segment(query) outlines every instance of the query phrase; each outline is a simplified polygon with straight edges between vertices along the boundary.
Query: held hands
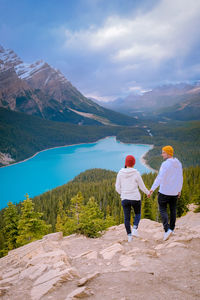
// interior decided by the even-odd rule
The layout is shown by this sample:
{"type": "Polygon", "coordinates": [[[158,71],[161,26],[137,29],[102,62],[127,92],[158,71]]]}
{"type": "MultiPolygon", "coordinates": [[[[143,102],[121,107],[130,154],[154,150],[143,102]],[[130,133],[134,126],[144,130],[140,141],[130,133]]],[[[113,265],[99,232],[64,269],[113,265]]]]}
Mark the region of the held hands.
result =
{"type": "MultiPolygon", "coordinates": [[[[149,199],[153,193],[153,190],[150,190],[148,195],[147,196],[149,199]]],[[[178,193],[178,198],[182,197],[181,196],[181,192],[178,193]]]]}
{"type": "Polygon", "coordinates": [[[153,190],[150,190],[148,195],[147,196],[149,199],[153,193],[153,190]]]}

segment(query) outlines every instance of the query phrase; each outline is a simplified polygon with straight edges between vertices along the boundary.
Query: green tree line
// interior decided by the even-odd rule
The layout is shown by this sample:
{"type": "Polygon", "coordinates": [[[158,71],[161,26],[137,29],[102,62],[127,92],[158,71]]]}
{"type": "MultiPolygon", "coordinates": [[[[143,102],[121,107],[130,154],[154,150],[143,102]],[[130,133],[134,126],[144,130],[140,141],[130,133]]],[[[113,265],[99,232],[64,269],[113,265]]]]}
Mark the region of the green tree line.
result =
{"type": "MultiPolygon", "coordinates": [[[[32,199],[27,195],[25,200],[17,205],[15,205],[10,202],[6,208],[0,211],[0,256],[6,255],[10,250],[38,239],[51,232],[62,231],[66,235],[77,233],[83,234],[89,237],[96,237],[110,226],[123,223],[124,216],[120,198],[115,189],[116,172],[100,169],[91,169],[80,174],[67,184],[47,192],[32,199]]],[[[200,211],[200,166],[184,168],[184,182],[181,197],[178,201],[177,206],[177,216],[179,217],[185,214],[188,209],[188,204],[193,203],[197,204],[197,211],[200,211]]],[[[160,221],[157,202],[157,194],[155,191],[150,199],[145,196],[142,192],[142,218],[146,218],[157,221],[160,221]]],[[[156,176],[156,173],[142,174],[146,187],[150,188],[156,176]]]]}
{"type": "Polygon", "coordinates": [[[174,147],[176,156],[180,159],[184,167],[200,165],[200,121],[182,122],[170,121],[165,124],[147,120],[137,120],[137,124],[133,126],[106,126],[84,125],[84,126],[66,123],[44,120],[38,117],[29,115],[0,108],[0,152],[5,153],[9,153],[15,161],[20,161],[32,156],[37,152],[48,148],[66,145],[84,143],[94,142],[107,136],[116,136],[117,140],[126,143],[144,143],[154,145],[154,148],[147,153],[146,158],[149,165],[154,169],[158,169],[161,161],[160,154],[161,146],[169,144],[174,147]],[[146,130],[151,130],[152,136],[146,130]]]}

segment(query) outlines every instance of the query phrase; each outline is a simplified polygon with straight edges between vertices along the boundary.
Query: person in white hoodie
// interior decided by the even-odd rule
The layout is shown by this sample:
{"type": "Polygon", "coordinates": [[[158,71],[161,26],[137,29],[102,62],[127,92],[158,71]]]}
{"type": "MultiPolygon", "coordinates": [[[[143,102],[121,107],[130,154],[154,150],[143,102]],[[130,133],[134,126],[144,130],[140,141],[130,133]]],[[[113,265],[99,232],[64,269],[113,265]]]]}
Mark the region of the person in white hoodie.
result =
{"type": "Polygon", "coordinates": [[[183,183],[183,179],[182,164],[178,159],[173,157],[174,151],[173,147],[168,145],[162,148],[162,156],[165,161],[161,165],[159,172],[151,188],[149,196],[159,187],[158,197],[158,201],[160,213],[162,219],[164,231],[165,231],[164,235],[163,240],[167,240],[173,231],[174,231],[176,219],[176,205],[178,197],[180,197],[183,183]],[[168,204],[170,209],[170,223],[168,223],[168,217],[167,208],[168,204]]]}
{"type": "Polygon", "coordinates": [[[149,190],[145,187],[144,183],[140,174],[134,167],[135,163],[135,159],[133,155],[128,155],[125,160],[125,167],[120,170],[117,175],[115,187],[117,192],[119,193],[121,197],[124,214],[124,222],[126,230],[128,237],[128,242],[132,242],[132,236],[139,236],[137,229],[140,221],[141,215],[141,196],[138,187],[146,194],[149,195],[149,190]],[[131,207],[133,207],[135,215],[132,232],[131,229],[130,221],[131,211],[131,207]]]}

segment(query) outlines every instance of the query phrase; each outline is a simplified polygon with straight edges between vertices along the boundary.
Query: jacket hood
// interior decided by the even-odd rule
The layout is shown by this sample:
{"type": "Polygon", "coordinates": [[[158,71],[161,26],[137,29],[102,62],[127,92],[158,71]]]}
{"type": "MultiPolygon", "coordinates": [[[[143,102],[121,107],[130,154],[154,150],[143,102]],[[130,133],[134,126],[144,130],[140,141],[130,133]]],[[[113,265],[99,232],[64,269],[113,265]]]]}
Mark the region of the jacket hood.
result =
{"type": "Polygon", "coordinates": [[[177,158],[169,158],[168,160],[167,158],[167,163],[171,164],[174,168],[178,168],[179,167],[181,163],[180,162],[177,158]]]}
{"type": "Polygon", "coordinates": [[[131,168],[123,168],[118,172],[125,177],[129,177],[133,175],[134,174],[138,173],[137,169],[131,168]]]}

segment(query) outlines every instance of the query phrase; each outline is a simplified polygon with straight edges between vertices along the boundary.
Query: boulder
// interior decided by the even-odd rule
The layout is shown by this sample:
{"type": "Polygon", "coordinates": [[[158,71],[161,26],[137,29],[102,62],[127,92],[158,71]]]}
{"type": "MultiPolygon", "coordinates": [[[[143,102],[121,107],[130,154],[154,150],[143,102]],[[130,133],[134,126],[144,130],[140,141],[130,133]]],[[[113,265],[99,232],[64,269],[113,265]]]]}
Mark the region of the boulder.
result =
{"type": "Polygon", "coordinates": [[[78,286],[83,286],[84,285],[89,281],[90,281],[96,277],[101,273],[98,272],[96,272],[92,274],[89,274],[85,277],[80,279],[78,283],[78,286]]]}
{"type": "Polygon", "coordinates": [[[58,278],[61,280],[62,279],[65,281],[73,279],[74,277],[78,277],[79,276],[77,271],[73,268],[70,268],[62,271],[56,270],[50,270],[38,278],[37,279],[34,283],[34,286],[39,285],[48,281],[50,281],[55,278],[57,277],[58,278]]]}
{"type": "Polygon", "coordinates": [[[124,250],[122,245],[118,243],[116,243],[106,248],[101,251],[100,252],[100,253],[103,257],[105,259],[112,259],[113,257],[113,255],[114,257],[116,253],[121,252],[124,250]]]}
{"type": "Polygon", "coordinates": [[[48,267],[47,265],[41,264],[38,266],[39,265],[33,266],[31,266],[21,272],[19,276],[19,279],[23,279],[28,278],[26,279],[34,280],[42,275],[42,273],[46,271],[48,267]]]}
{"type": "Polygon", "coordinates": [[[69,261],[69,259],[64,250],[59,249],[55,251],[51,251],[46,253],[41,253],[35,256],[35,257],[28,261],[28,266],[40,264],[40,263],[47,264],[51,264],[56,263],[62,261],[68,266],[70,266],[69,261]]]}
{"type": "Polygon", "coordinates": [[[54,290],[64,282],[71,280],[75,277],[79,277],[77,270],[75,268],[71,268],[64,271],[59,272],[58,270],[51,270],[40,277],[34,282],[34,285],[31,291],[31,294],[32,300],[38,300],[48,293],[54,290]]]}
{"type": "Polygon", "coordinates": [[[61,232],[55,232],[57,233],[52,233],[44,236],[43,239],[43,240],[54,241],[59,241],[63,239],[63,233],[61,232]]]}
{"type": "Polygon", "coordinates": [[[78,299],[88,297],[92,295],[93,294],[91,290],[92,289],[90,289],[87,287],[80,287],[78,288],[68,295],[67,298],[64,299],[67,300],[78,299]]]}
{"type": "Polygon", "coordinates": [[[42,296],[43,296],[49,292],[54,290],[55,288],[55,284],[59,282],[59,277],[57,277],[53,279],[44,283],[33,287],[31,291],[31,300],[38,300],[42,298],[42,296]]]}

